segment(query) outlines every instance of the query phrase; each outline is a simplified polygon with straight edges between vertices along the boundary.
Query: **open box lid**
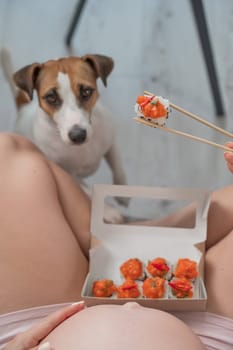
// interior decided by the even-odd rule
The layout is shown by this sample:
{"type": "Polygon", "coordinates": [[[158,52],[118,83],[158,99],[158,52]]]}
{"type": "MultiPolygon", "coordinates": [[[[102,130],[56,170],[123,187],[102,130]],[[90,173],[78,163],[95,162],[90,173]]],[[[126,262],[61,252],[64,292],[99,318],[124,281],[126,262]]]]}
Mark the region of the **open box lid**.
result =
{"type": "Polygon", "coordinates": [[[131,237],[133,233],[134,241],[137,237],[140,239],[143,230],[143,239],[144,241],[153,234],[154,239],[158,238],[165,243],[174,239],[178,242],[179,241],[193,245],[204,242],[206,239],[207,225],[207,215],[210,203],[211,191],[207,190],[184,188],[179,189],[175,188],[159,187],[130,186],[110,185],[98,185],[93,185],[92,202],[91,227],[92,236],[93,235],[99,240],[106,243],[109,241],[113,241],[117,244],[117,239],[124,240],[131,237]],[[195,226],[191,228],[148,226],[121,224],[110,224],[104,222],[104,216],[105,198],[114,197],[145,198],[165,200],[196,202],[197,207],[196,214],[195,226]]]}

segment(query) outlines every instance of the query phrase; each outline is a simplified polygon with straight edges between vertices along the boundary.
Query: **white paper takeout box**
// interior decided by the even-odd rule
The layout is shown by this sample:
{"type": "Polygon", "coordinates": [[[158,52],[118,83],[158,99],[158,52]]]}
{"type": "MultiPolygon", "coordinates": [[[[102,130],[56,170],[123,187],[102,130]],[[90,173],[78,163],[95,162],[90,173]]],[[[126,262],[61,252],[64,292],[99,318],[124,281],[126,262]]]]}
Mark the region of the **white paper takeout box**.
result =
{"type": "Polygon", "coordinates": [[[170,311],[204,311],[206,307],[207,299],[206,291],[203,280],[205,243],[206,239],[207,225],[207,216],[210,200],[210,191],[195,189],[183,189],[151,187],[118,186],[114,185],[95,185],[93,188],[92,203],[91,228],[92,235],[97,239],[98,245],[94,246],[90,251],[90,260],[89,271],[82,289],[82,298],[88,306],[103,304],[123,304],[129,301],[136,301],[144,306],[170,311]],[[197,262],[199,271],[199,277],[195,284],[195,290],[193,298],[186,298],[180,299],[174,298],[152,299],[141,298],[133,299],[99,298],[92,296],[92,285],[95,280],[104,279],[111,279],[118,285],[123,283],[119,268],[121,264],[130,258],[138,258],[146,263],[150,258],[163,257],[172,263],[176,262],[179,258],[188,258],[197,262]],[[103,219],[104,215],[104,203],[105,197],[117,197],[144,198],[177,201],[183,201],[196,202],[197,206],[195,227],[191,228],[161,227],[157,226],[125,225],[106,224],[103,219]]]}

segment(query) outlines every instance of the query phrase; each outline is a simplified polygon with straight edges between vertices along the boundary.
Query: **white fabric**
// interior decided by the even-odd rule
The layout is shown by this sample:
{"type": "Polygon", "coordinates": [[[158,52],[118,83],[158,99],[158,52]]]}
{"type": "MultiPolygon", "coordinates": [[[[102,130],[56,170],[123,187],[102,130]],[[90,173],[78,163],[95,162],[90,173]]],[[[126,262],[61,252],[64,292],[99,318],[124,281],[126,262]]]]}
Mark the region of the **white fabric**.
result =
{"type": "Polygon", "coordinates": [[[174,313],[174,315],[180,319],[192,329],[196,335],[197,335],[208,350],[233,350],[233,319],[231,319],[214,314],[206,312],[185,312],[183,313],[174,313]]]}

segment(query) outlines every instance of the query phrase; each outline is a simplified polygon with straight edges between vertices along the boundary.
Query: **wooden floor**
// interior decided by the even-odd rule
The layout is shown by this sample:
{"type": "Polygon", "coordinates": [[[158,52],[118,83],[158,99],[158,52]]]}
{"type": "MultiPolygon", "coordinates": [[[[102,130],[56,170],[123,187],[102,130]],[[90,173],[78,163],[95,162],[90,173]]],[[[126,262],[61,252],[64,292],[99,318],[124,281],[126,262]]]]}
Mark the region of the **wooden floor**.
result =
{"type": "MultiPolygon", "coordinates": [[[[128,179],[130,185],[181,187],[192,187],[215,189],[232,183],[233,177],[226,168],[223,156],[223,151],[204,144],[198,143],[153,129],[137,125],[133,120],[135,98],[146,89],[162,96],[179,105],[228,130],[233,131],[233,0],[203,0],[206,12],[226,114],[224,118],[216,118],[204,61],[190,5],[188,0],[100,0],[89,0],[73,39],[74,51],[80,55],[88,53],[102,53],[113,57],[115,61],[115,69],[109,79],[107,90],[99,83],[102,98],[106,104],[114,112],[118,141],[128,179]]],[[[64,38],[76,4],[76,0],[33,1],[29,0],[0,0],[0,46],[7,46],[11,51],[16,69],[35,61],[42,61],[67,55],[64,43],[64,38]]],[[[190,119],[172,111],[167,126],[179,129],[224,144],[228,139],[190,119]]],[[[11,130],[16,114],[9,88],[0,69],[0,131],[11,130]]],[[[111,183],[111,175],[104,161],[98,172],[89,179],[90,183],[111,183]]]]}

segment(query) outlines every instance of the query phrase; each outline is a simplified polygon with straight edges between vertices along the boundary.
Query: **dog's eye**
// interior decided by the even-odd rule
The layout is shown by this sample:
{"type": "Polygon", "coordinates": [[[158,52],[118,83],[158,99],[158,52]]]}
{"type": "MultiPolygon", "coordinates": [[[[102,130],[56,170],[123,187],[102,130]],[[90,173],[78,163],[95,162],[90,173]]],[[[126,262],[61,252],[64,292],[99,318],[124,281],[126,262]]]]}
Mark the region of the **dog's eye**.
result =
{"type": "Polygon", "coordinates": [[[55,90],[53,90],[51,91],[44,96],[45,101],[51,105],[55,106],[59,106],[61,105],[61,101],[59,97],[59,96],[55,90]]]}
{"type": "Polygon", "coordinates": [[[91,96],[94,90],[94,89],[90,87],[80,86],[80,98],[81,96],[82,100],[86,100],[85,101],[89,99],[91,96]]]}

